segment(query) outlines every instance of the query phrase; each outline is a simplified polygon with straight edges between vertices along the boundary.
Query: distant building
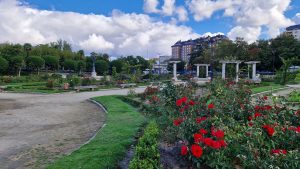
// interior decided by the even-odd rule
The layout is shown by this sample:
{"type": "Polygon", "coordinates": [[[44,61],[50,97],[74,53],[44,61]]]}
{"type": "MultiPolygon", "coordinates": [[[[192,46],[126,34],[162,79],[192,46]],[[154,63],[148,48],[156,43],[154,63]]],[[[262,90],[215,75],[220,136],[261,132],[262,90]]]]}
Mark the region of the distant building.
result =
{"type": "Polygon", "coordinates": [[[154,68],[154,72],[158,74],[164,74],[168,73],[167,69],[168,65],[168,62],[171,58],[171,56],[159,56],[157,63],[155,64],[153,68],[154,68]]]}
{"type": "Polygon", "coordinates": [[[296,38],[294,39],[300,40],[300,24],[298,25],[294,25],[286,28],[286,33],[294,36],[296,38]]]}
{"type": "Polygon", "coordinates": [[[186,62],[187,63],[189,62],[191,53],[193,52],[193,50],[197,45],[206,43],[207,44],[211,42],[217,42],[225,39],[229,39],[226,36],[222,35],[216,35],[218,36],[210,37],[202,37],[194,40],[182,41],[177,41],[172,47],[171,45],[172,51],[172,59],[178,59],[186,62]]]}

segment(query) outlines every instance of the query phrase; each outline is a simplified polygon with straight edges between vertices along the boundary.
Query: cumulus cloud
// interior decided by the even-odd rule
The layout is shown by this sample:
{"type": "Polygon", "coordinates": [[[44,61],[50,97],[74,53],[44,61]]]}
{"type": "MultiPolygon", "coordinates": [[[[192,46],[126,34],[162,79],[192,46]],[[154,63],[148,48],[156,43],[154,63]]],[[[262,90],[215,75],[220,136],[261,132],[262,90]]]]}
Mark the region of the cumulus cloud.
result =
{"type": "Polygon", "coordinates": [[[42,10],[33,8],[16,0],[0,0],[0,42],[24,43],[28,42],[34,44],[48,43],[61,39],[69,41],[72,45],[74,49],[83,49],[89,52],[95,51],[102,52],[108,52],[114,56],[127,55],[139,55],[152,57],[158,54],[171,55],[171,50],[170,46],[180,39],[185,40],[199,37],[199,34],[193,32],[190,27],[176,25],[155,20],[145,14],[125,13],[118,11],[113,11],[111,16],[88,14],[83,14],[72,12],[66,12],[42,10]]]}
{"type": "Polygon", "coordinates": [[[159,0],[144,0],[144,11],[147,13],[158,13],[159,11],[157,8],[157,7],[159,4],[159,0]]]}
{"type": "Polygon", "coordinates": [[[87,50],[92,51],[99,51],[97,50],[108,52],[106,51],[110,51],[109,50],[114,48],[114,44],[105,40],[103,36],[99,35],[98,37],[96,34],[91,34],[88,39],[81,42],[79,42],[80,47],[87,50]]]}
{"type": "Polygon", "coordinates": [[[256,0],[220,0],[216,1],[208,0],[190,0],[187,2],[189,9],[193,15],[196,21],[201,21],[208,18],[211,18],[214,13],[218,11],[224,11],[224,17],[233,17],[236,26],[228,33],[228,37],[234,37],[241,36],[246,40],[251,42],[259,38],[262,26],[268,27],[268,35],[273,38],[279,34],[281,29],[293,24],[292,20],[284,16],[284,12],[289,9],[289,5],[292,0],[270,0],[266,1],[256,0]],[[252,32],[247,32],[251,30],[252,32]]]}
{"type": "Polygon", "coordinates": [[[297,13],[294,17],[293,19],[296,24],[300,24],[300,13],[297,13]]]}
{"type": "Polygon", "coordinates": [[[181,6],[180,6],[176,8],[176,12],[178,16],[178,20],[182,22],[189,20],[188,19],[188,13],[185,7],[181,6]]]}

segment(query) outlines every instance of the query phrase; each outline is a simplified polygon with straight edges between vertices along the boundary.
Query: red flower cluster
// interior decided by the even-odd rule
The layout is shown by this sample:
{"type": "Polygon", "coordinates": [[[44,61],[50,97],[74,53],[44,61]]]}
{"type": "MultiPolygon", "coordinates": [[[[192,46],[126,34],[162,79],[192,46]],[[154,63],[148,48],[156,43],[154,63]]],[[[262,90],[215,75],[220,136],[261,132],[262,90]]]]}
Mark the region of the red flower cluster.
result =
{"type": "Polygon", "coordinates": [[[187,97],[186,96],[182,98],[177,100],[176,103],[177,106],[179,107],[183,105],[183,103],[186,103],[187,101],[187,97]]]}
{"type": "Polygon", "coordinates": [[[184,120],[183,118],[177,118],[179,119],[175,119],[173,122],[173,123],[175,126],[179,126],[184,120]]]}
{"type": "Polygon", "coordinates": [[[192,153],[196,158],[200,158],[202,156],[203,152],[202,146],[201,148],[199,145],[195,144],[194,143],[191,147],[191,151],[192,153]]]}
{"type": "Polygon", "coordinates": [[[269,97],[265,96],[264,95],[263,100],[267,100],[268,98],[269,97]]]}
{"type": "Polygon", "coordinates": [[[219,139],[220,139],[224,138],[224,134],[225,135],[223,131],[222,130],[218,130],[214,131],[214,128],[211,132],[212,135],[219,139]]]}
{"type": "Polygon", "coordinates": [[[287,153],[287,151],[283,149],[274,149],[271,151],[271,155],[280,155],[281,154],[286,155],[287,153]]]}
{"type": "Polygon", "coordinates": [[[266,106],[255,106],[254,110],[255,108],[255,111],[264,110],[271,110],[272,108],[272,106],[268,105],[264,105],[266,106]]]}
{"type": "Polygon", "coordinates": [[[208,105],[208,109],[212,109],[216,106],[212,103],[211,103],[208,105]]]}
{"type": "Polygon", "coordinates": [[[216,132],[213,128],[211,131],[212,136],[216,137],[219,140],[215,140],[212,138],[205,138],[204,135],[208,133],[208,131],[204,129],[200,129],[199,132],[194,134],[194,142],[197,143],[201,143],[201,142],[205,145],[214,149],[219,149],[227,146],[226,142],[223,140],[224,136],[224,132],[221,130],[216,130],[216,132]]]}
{"type": "Polygon", "coordinates": [[[198,117],[200,118],[196,118],[196,122],[197,124],[201,123],[201,122],[206,120],[208,118],[204,117],[198,117]]]}
{"type": "Polygon", "coordinates": [[[261,128],[265,129],[265,130],[268,134],[269,136],[273,136],[275,132],[275,129],[270,125],[265,125],[261,128]]]}

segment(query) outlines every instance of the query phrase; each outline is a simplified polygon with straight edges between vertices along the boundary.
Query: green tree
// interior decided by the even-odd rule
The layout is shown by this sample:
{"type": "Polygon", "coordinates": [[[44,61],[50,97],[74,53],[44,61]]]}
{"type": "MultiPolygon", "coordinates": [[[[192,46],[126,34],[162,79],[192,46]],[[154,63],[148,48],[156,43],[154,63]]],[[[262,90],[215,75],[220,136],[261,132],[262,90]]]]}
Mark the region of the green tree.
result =
{"type": "Polygon", "coordinates": [[[0,73],[5,73],[7,71],[9,64],[7,60],[1,57],[0,58],[0,73]]]}
{"type": "Polygon", "coordinates": [[[44,58],[45,62],[46,70],[50,69],[51,70],[57,70],[59,65],[59,61],[58,57],[54,56],[45,56],[44,58]]]}
{"type": "Polygon", "coordinates": [[[10,62],[11,67],[16,71],[18,76],[20,77],[22,68],[25,66],[25,62],[23,57],[21,56],[15,56],[17,57],[13,57],[10,62]]]}
{"type": "Polygon", "coordinates": [[[71,71],[69,70],[74,71],[76,70],[76,62],[73,60],[68,59],[68,60],[65,61],[64,66],[65,69],[71,71]]]}
{"type": "Polygon", "coordinates": [[[26,58],[30,57],[29,56],[29,53],[32,49],[32,45],[29,43],[25,43],[23,46],[23,48],[26,53],[26,58]]]}
{"type": "Polygon", "coordinates": [[[42,58],[38,56],[29,56],[26,60],[27,66],[32,69],[35,70],[37,70],[37,74],[39,74],[39,70],[44,67],[45,63],[45,60],[42,58]]]}
{"type": "Polygon", "coordinates": [[[121,72],[123,68],[124,62],[123,63],[121,59],[116,59],[118,60],[114,60],[110,63],[110,67],[115,67],[116,68],[116,72],[119,73],[121,72]]]}
{"type": "Polygon", "coordinates": [[[96,72],[101,75],[102,75],[106,72],[108,71],[109,67],[109,65],[106,61],[102,60],[97,60],[95,63],[96,72]]]}

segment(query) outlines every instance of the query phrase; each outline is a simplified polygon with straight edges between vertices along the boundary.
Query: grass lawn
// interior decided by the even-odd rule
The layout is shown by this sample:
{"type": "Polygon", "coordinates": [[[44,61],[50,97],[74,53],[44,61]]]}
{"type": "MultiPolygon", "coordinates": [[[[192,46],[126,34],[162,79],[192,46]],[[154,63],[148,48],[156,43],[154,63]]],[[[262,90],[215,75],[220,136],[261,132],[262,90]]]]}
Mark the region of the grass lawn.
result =
{"type": "Polygon", "coordinates": [[[285,87],[284,86],[279,84],[276,84],[271,82],[267,83],[266,82],[261,85],[263,86],[256,87],[252,87],[251,89],[253,94],[254,94],[267,91],[275,90],[281,88],[285,87]]]}
{"type": "Polygon", "coordinates": [[[43,93],[48,94],[57,93],[66,92],[65,90],[55,89],[50,89],[46,87],[46,82],[33,82],[29,83],[12,83],[5,85],[8,88],[4,90],[8,91],[22,93],[43,93]]]}
{"type": "Polygon", "coordinates": [[[124,102],[119,99],[118,96],[106,96],[102,97],[98,97],[93,99],[105,106],[108,112],[106,121],[106,125],[96,136],[93,140],[68,156],[63,157],[47,168],[50,169],[96,169],[116,168],[117,162],[123,158],[126,151],[131,144],[134,140],[133,139],[139,129],[145,122],[145,117],[139,113],[137,111],[135,108],[124,102]]]}

